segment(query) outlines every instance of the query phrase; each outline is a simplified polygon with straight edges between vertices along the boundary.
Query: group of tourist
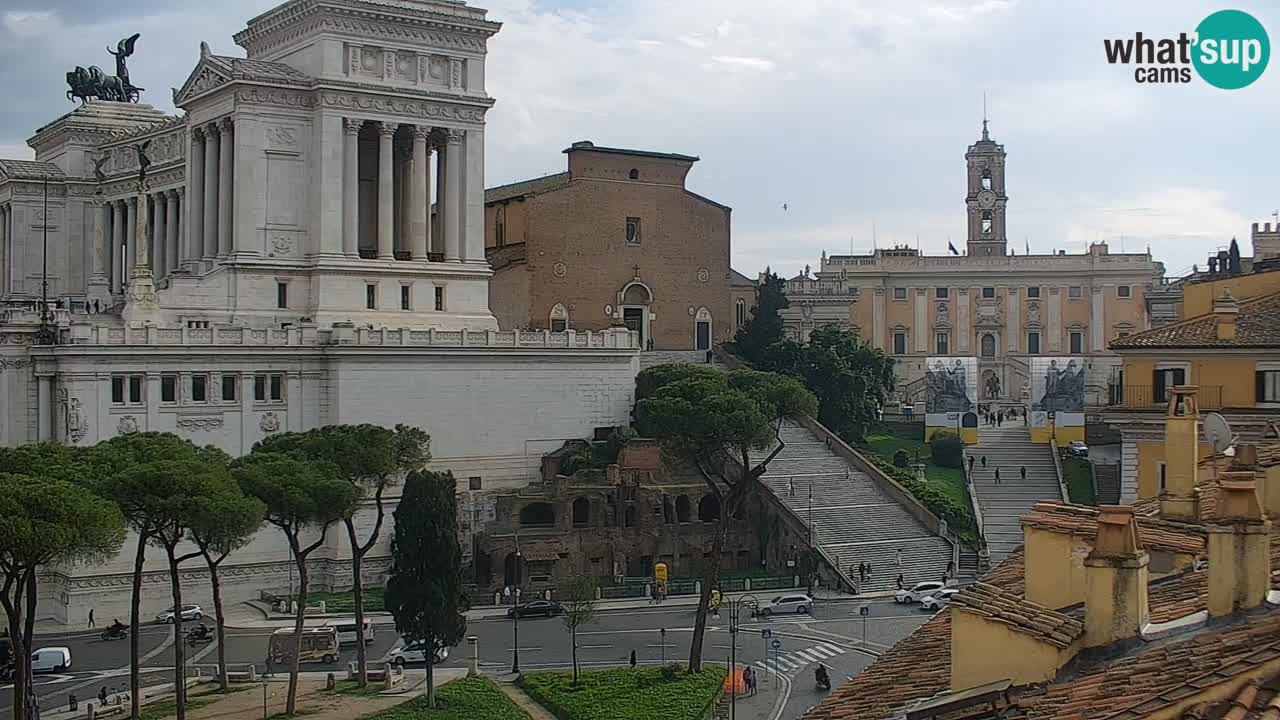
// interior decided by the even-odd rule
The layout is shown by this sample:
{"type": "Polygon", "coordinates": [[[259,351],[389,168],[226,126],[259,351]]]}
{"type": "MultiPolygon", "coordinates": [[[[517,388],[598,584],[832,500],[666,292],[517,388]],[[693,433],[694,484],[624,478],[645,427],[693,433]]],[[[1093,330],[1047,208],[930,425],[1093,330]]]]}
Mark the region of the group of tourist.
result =
{"type": "MultiPolygon", "coordinates": [[[[1001,472],[999,467],[995,467],[993,475],[994,484],[1002,484],[1001,472]]],[[[971,478],[974,473],[975,457],[971,455],[968,458],[969,474],[971,478]]],[[[1021,480],[1025,482],[1027,478],[1027,470],[1024,464],[1019,470],[1021,480]]],[[[988,466],[987,457],[983,454],[980,458],[981,467],[985,471],[988,466]]]]}

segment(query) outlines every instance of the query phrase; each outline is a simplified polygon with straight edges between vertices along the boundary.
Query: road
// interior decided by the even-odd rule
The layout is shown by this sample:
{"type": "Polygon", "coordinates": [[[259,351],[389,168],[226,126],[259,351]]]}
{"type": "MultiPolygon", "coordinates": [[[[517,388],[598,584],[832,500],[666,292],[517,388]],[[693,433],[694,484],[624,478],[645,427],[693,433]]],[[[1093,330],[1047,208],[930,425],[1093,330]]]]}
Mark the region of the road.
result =
{"type": "MultiPolygon", "coordinates": [[[[813,702],[812,670],[818,660],[827,665],[836,684],[857,672],[928,618],[928,613],[884,601],[867,604],[869,614],[864,624],[856,602],[819,603],[813,614],[744,621],[737,637],[737,663],[755,665],[765,688],[779,671],[785,678],[803,677],[793,685],[798,712],[813,702]],[[762,630],[769,630],[770,638],[762,638],[762,630]]],[[[603,612],[578,631],[579,662],[583,668],[626,665],[634,649],[639,664],[686,661],[695,613],[692,606],[649,607],[603,612]]],[[[96,695],[100,688],[128,689],[128,641],[102,641],[97,631],[38,637],[37,647],[66,646],[72,651],[73,667],[66,673],[37,677],[37,691],[43,708],[65,705],[69,693],[84,698],[96,695]]],[[[572,648],[567,631],[559,618],[526,618],[519,622],[519,656],[521,670],[564,668],[570,664],[572,648]]],[[[467,633],[477,638],[477,651],[482,672],[497,674],[511,671],[515,624],[506,618],[471,620],[467,633]]],[[[144,686],[172,681],[174,663],[171,627],[146,624],[140,632],[144,686]]],[[[227,663],[263,665],[272,628],[227,630],[227,663]]],[[[710,619],[703,654],[708,661],[728,662],[732,640],[727,627],[727,610],[710,619]]],[[[377,625],[369,651],[370,659],[381,659],[399,642],[392,625],[377,625]]],[[[217,662],[215,643],[189,649],[188,664],[208,665],[217,662]]],[[[354,657],[354,648],[346,647],[337,665],[306,665],[303,669],[340,672],[354,657]]],[[[465,667],[471,650],[465,642],[452,650],[446,666],[465,667]]],[[[11,714],[11,684],[0,685],[0,719],[11,714]]]]}

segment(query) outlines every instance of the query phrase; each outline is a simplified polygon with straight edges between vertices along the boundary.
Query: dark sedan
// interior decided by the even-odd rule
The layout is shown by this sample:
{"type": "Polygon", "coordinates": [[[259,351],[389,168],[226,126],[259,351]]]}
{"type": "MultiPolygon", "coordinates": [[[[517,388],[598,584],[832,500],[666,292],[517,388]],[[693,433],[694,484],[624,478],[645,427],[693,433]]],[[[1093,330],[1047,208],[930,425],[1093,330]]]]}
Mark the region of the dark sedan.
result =
{"type": "Polygon", "coordinates": [[[513,618],[518,615],[522,618],[529,617],[550,617],[562,614],[566,611],[559,603],[546,600],[532,600],[510,608],[507,612],[507,617],[513,618]]]}

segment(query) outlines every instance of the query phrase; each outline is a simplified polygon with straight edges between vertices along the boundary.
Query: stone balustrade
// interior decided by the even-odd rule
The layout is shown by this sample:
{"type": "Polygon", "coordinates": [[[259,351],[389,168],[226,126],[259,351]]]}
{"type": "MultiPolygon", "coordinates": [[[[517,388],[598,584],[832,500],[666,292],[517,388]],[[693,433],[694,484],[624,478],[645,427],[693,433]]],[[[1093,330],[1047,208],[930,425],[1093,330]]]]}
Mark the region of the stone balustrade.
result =
{"type": "Polygon", "coordinates": [[[581,331],[552,332],[547,330],[524,331],[444,331],[431,329],[387,328],[376,329],[339,323],[323,330],[307,323],[288,329],[259,329],[242,327],[172,328],[150,326],[143,328],[112,327],[73,322],[60,330],[62,344],[108,346],[179,346],[202,345],[237,346],[351,346],[356,347],[385,346],[452,348],[597,349],[639,350],[639,333],[623,328],[613,328],[599,332],[581,331]]]}

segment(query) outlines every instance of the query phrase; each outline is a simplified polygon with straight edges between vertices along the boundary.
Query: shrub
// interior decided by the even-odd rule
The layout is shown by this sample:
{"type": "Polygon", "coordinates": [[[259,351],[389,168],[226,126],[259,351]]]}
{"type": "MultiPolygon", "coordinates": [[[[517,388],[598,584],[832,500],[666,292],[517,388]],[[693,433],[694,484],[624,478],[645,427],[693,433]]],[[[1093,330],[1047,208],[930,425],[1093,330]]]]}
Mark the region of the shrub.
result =
{"type": "Polygon", "coordinates": [[[931,437],[930,445],[933,462],[941,467],[961,468],[963,464],[963,458],[964,444],[960,436],[949,432],[937,432],[931,437]]]}
{"type": "Polygon", "coordinates": [[[725,673],[723,667],[706,667],[698,675],[691,675],[678,665],[670,665],[660,668],[649,667],[581,672],[579,685],[572,685],[572,674],[564,672],[526,672],[519,681],[522,688],[536,701],[562,720],[650,720],[657,717],[666,720],[698,720],[707,717],[720,689],[725,673]]]}
{"type": "Polygon", "coordinates": [[[910,464],[910,459],[905,449],[900,448],[894,452],[892,461],[894,466],[898,468],[908,468],[910,464]]]}

